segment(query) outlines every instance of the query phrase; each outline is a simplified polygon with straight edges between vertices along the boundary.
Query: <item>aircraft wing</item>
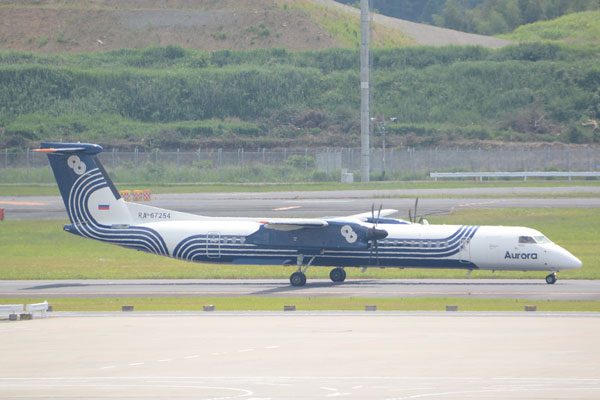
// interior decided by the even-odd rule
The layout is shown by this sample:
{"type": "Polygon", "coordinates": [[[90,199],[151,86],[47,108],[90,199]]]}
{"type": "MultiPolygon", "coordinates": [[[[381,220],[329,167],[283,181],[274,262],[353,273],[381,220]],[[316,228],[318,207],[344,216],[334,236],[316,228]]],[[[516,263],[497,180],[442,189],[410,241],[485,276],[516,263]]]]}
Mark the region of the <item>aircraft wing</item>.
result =
{"type": "MultiPolygon", "coordinates": [[[[386,217],[390,215],[392,215],[398,212],[398,210],[392,209],[382,209],[380,214],[378,210],[375,210],[375,216],[379,215],[381,217],[386,217]]],[[[346,217],[348,218],[352,218],[363,219],[370,218],[372,217],[372,213],[371,211],[363,213],[353,215],[346,217]]]]}
{"type": "Polygon", "coordinates": [[[305,228],[320,228],[328,226],[327,221],[320,219],[295,219],[275,219],[271,221],[261,221],[264,225],[265,228],[270,229],[284,231],[290,231],[305,228]]]}

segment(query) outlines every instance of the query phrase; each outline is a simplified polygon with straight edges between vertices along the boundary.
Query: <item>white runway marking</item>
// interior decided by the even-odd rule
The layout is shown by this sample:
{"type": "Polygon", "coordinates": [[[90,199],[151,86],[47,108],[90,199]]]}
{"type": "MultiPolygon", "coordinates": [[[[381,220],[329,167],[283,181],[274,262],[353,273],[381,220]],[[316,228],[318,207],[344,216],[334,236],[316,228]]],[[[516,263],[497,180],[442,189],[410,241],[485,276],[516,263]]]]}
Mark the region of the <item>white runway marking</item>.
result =
{"type": "Polygon", "coordinates": [[[333,392],[326,395],[326,397],[338,397],[351,395],[351,393],[343,393],[338,390],[339,389],[333,388],[325,387],[321,387],[319,388],[328,391],[333,392]]]}
{"type": "Polygon", "coordinates": [[[284,211],[296,209],[303,207],[301,206],[288,206],[286,207],[275,208],[271,211],[284,211]]]}
{"type": "Polygon", "coordinates": [[[142,365],[145,363],[141,362],[137,362],[139,363],[133,363],[127,364],[130,366],[135,366],[142,365]]]}
{"type": "Polygon", "coordinates": [[[491,201],[476,202],[460,204],[459,203],[458,207],[477,207],[495,204],[499,202],[499,200],[489,200],[491,201]]]}
{"type": "Polygon", "coordinates": [[[3,391],[4,398],[24,398],[50,397],[73,398],[72,393],[94,393],[108,389],[119,391],[115,397],[148,398],[143,392],[144,388],[153,390],[153,397],[164,398],[173,398],[173,389],[182,390],[188,397],[217,400],[240,398],[251,399],[263,399],[278,398],[282,391],[276,387],[284,384],[290,387],[285,391],[295,393],[298,398],[338,397],[347,396],[366,399],[379,398],[390,400],[431,399],[478,399],[484,397],[490,399],[520,399],[532,397],[546,398],[544,393],[552,391],[556,398],[566,398],[597,399],[600,379],[540,378],[508,378],[500,379],[503,383],[493,378],[475,377],[358,377],[334,377],[320,376],[316,377],[296,376],[247,377],[242,376],[218,377],[149,377],[104,377],[0,378],[0,387],[3,391]],[[351,386],[359,391],[355,393],[343,391],[358,380],[367,384],[351,386]],[[412,386],[415,380],[431,383],[430,385],[412,386]],[[336,387],[324,386],[325,381],[335,383],[336,387]],[[233,382],[244,387],[231,387],[233,382]],[[57,389],[69,390],[69,392],[56,392],[57,389]],[[44,396],[39,396],[37,391],[44,391],[44,396]],[[536,396],[527,395],[536,392],[541,392],[536,396]],[[385,381],[386,385],[376,385],[385,381]],[[398,397],[397,392],[404,392],[398,397]],[[274,387],[269,389],[266,385],[274,387]]]}
{"type": "Polygon", "coordinates": [[[157,362],[169,362],[173,360],[174,359],[161,359],[157,360],[157,362]]]}
{"type": "Polygon", "coordinates": [[[185,359],[191,359],[198,358],[201,356],[197,355],[190,355],[192,356],[188,356],[182,357],[185,359]]]}
{"type": "Polygon", "coordinates": [[[239,353],[250,352],[254,351],[254,349],[250,348],[252,349],[246,349],[238,350],[239,353]]]}

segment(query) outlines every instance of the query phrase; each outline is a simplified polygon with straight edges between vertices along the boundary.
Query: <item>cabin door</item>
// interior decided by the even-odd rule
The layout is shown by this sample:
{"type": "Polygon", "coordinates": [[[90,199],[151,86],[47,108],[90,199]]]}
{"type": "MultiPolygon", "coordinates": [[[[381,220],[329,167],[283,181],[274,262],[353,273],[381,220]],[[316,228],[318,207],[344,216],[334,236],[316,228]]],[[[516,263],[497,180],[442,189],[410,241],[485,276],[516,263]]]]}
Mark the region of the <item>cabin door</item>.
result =
{"type": "Polygon", "coordinates": [[[463,238],[460,243],[460,247],[459,258],[461,263],[470,263],[471,259],[470,248],[470,239],[468,238],[463,238]]]}
{"type": "Polygon", "coordinates": [[[220,232],[208,232],[206,236],[206,252],[207,258],[212,259],[217,259],[221,257],[221,239],[220,232]]]}

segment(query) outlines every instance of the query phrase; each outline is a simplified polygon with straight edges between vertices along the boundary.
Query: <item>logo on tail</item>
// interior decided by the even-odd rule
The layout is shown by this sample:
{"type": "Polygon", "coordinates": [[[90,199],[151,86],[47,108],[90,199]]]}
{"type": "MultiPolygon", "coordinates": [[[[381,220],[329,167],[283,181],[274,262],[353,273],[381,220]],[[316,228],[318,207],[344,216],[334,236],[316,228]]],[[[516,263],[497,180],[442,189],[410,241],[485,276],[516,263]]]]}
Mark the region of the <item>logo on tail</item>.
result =
{"type": "Polygon", "coordinates": [[[75,155],[71,155],[67,160],[67,164],[77,175],[81,175],[85,173],[87,169],[87,167],[85,163],[81,161],[79,157],[75,155]]]}

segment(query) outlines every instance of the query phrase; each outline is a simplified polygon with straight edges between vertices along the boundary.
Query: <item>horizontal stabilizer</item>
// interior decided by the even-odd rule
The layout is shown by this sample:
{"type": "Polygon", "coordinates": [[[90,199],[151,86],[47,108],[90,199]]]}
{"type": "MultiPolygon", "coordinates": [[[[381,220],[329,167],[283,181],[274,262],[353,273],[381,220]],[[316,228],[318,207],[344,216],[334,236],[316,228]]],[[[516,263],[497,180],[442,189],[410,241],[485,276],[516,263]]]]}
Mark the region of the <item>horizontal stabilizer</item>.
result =
{"type": "Polygon", "coordinates": [[[86,149],[82,147],[76,147],[74,148],[44,148],[36,149],[32,150],[35,152],[46,153],[63,153],[72,152],[72,153],[76,152],[85,151],[86,149]]]}
{"type": "Polygon", "coordinates": [[[64,154],[81,153],[90,155],[94,155],[99,153],[103,150],[101,146],[95,144],[83,143],[71,143],[49,142],[45,142],[41,144],[40,149],[35,149],[32,151],[36,152],[48,154],[64,154]]]}

